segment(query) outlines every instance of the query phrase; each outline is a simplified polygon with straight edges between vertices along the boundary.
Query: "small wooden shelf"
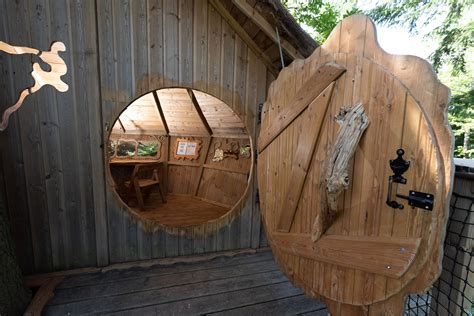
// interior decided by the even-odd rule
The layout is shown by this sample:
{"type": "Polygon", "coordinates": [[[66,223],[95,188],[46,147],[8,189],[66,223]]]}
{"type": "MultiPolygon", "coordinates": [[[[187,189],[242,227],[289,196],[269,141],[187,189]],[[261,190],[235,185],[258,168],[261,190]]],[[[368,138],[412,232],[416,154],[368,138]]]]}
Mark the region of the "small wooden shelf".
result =
{"type": "Polygon", "coordinates": [[[155,163],[159,163],[162,161],[151,159],[126,159],[117,158],[109,160],[109,163],[113,165],[124,164],[140,164],[155,163]]]}
{"type": "Polygon", "coordinates": [[[204,168],[217,170],[229,172],[244,174],[248,174],[248,171],[246,170],[235,169],[221,166],[213,164],[204,164],[203,166],[204,168]]]}

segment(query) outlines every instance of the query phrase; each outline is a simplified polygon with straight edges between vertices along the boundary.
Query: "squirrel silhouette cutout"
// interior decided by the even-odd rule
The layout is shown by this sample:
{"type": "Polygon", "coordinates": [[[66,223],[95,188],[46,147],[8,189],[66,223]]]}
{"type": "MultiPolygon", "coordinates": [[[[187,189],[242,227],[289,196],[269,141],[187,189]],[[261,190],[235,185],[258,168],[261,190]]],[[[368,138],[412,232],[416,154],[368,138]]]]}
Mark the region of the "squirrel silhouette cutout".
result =
{"type": "Polygon", "coordinates": [[[21,91],[18,99],[16,103],[5,110],[2,116],[2,120],[0,124],[0,131],[3,131],[7,128],[10,115],[19,109],[27,96],[36,92],[46,85],[51,85],[60,92],[64,92],[68,91],[69,86],[60,78],[67,73],[67,67],[64,60],[59,56],[59,52],[67,51],[64,43],[57,41],[52,43],[49,51],[41,51],[37,49],[28,47],[14,46],[4,42],[0,41],[0,50],[12,55],[29,54],[36,55],[44,62],[50,66],[50,71],[46,71],[42,69],[39,63],[33,63],[33,70],[31,74],[35,81],[34,85],[21,91]]]}

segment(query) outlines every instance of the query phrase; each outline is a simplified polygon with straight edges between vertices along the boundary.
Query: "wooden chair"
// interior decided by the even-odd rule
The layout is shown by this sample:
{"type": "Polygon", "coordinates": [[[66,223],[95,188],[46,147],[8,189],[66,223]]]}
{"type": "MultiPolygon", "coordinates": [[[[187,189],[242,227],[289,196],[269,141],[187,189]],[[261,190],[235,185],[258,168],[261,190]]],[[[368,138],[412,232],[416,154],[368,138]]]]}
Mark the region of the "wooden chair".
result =
{"type": "MultiPolygon", "coordinates": [[[[126,185],[135,192],[139,207],[141,211],[145,211],[143,194],[142,193],[142,189],[147,189],[151,190],[152,187],[156,186],[160,192],[161,198],[163,203],[167,203],[159,180],[158,170],[162,164],[160,163],[147,163],[145,164],[136,164],[132,173],[131,180],[126,182],[126,185]]],[[[146,196],[146,198],[149,194],[149,190],[146,196]]]]}

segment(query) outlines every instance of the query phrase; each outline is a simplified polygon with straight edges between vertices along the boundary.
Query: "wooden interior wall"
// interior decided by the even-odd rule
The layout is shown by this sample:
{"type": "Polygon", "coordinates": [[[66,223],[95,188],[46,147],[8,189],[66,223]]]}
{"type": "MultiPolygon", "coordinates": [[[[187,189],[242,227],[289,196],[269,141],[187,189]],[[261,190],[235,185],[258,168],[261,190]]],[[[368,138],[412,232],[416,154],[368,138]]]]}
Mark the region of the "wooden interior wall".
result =
{"type": "Polygon", "coordinates": [[[237,160],[229,158],[219,162],[213,162],[212,160],[214,149],[220,147],[224,150],[229,149],[232,143],[241,145],[249,145],[249,139],[234,139],[213,137],[210,146],[209,153],[206,158],[201,180],[197,193],[197,196],[208,200],[215,201],[224,205],[233,206],[241,198],[242,194],[247,186],[248,180],[248,173],[251,167],[251,163],[250,159],[241,158],[237,160]]]}
{"type": "MultiPolygon", "coordinates": [[[[12,116],[8,130],[0,135],[2,161],[13,236],[21,266],[26,274],[144,259],[166,257],[266,245],[266,240],[261,230],[260,216],[256,204],[256,176],[252,181],[251,192],[242,209],[241,216],[219,230],[213,224],[192,232],[177,231],[171,234],[161,230],[148,232],[126,212],[106,180],[103,151],[106,135],[118,115],[132,100],[153,89],[176,86],[191,87],[219,97],[228,104],[242,117],[254,141],[257,130],[256,119],[258,104],[264,102],[268,85],[273,78],[261,61],[206,0],[126,0],[122,1],[106,0],[65,1],[45,0],[12,1],[0,0],[1,23],[0,39],[14,45],[29,46],[46,50],[52,41],[63,41],[68,49],[63,55],[68,67],[68,73],[64,78],[71,88],[67,93],[59,93],[48,86],[27,98],[20,110],[12,116]],[[185,233],[195,238],[186,238],[185,233]]],[[[31,84],[31,56],[9,56],[0,53],[0,110],[14,103],[20,90],[31,84]]]]}
{"type": "Polygon", "coordinates": [[[249,139],[241,138],[243,139],[219,137],[192,137],[202,141],[202,146],[201,153],[199,159],[193,161],[176,159],[172,153],[175,147],[177,137],[172,136],[170,139],[170,151],[168,161],[168,181],[167,190],[169,194],[186,195],[196,196],[204,200],[215,202],[229,208],[233,207],[240,199],[245,191],[248,183],[248,174],[251,168],[251,159],[241,158],[236,160],[232,158],[227,158],[219,162],[212,162],[215,148],[230,149],[230,144],[237,144],[241,146],[250,144],[249,139]]]}

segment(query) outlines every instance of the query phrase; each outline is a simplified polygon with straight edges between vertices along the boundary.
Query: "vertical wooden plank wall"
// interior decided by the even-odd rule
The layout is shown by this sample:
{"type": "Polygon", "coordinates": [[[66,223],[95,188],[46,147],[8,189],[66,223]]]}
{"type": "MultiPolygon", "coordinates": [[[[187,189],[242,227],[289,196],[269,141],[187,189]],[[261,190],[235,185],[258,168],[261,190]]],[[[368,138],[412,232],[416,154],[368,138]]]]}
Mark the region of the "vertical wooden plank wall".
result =
{"type": "MultiPolygon", "coordinates": [[[[264,102],[269,81],[273,79],[264,65],[212,6],[205,0],[129,0],[71,1],[36,0],[18,1],[0,0],[0,41],[47,50],[52,41],[59,40],[66,44],[67,52],[63,54],[69,70],[64,80],[71,86],[68,92],[60,93],[47,86],[26,99],[21,109],[13,115],[8,130],[0,135],[1,152],[12,231],[21,265],[25,273],[29,274],[128,261],[260,246],[267,243],[261,235],[260,217],[256,201],[256,178],[251,184],[251,191],[241,210],[241,215],[218,231],[214,223],[189,231],[175,231],[176,235],[159,230],[151,232],[130,216],[118,200],[107,179],[108,169],[104,164],[103,145],[108,131],[117,116],[132,100],[153,89],[176,86],[195,88],[221,98],[241,116],[255,142],[257,131],[256,118],[259,104],[264,102]]],[[[31,84],[31,62],[38,58],[30,56],[10,56],[0,53],[0,111],[14,103],[20,91],[31,84]]]]}
{"type": "MultiPolygon", "coordinates": [[[[16,243],[16,250],[20,265],[25,273],[30,273],[38,269],[33,260],[33,249],[30,225],[29,206],[27,195],[27,189],[23,159],[23,152],[20,139],[20,124],[19,115],[11,117],[8,129],[0,135],[2,159],[2,165],[5,183],[7,198],[7,203],[9,210],[15,209],[15,213],[10,211],[10,219],[12,236],[16,243]],[[9,179],[8,186],[5,179],[9,179]],[[8,151],[3,149],[8,147],[8,151]]],[[[0,54],[1,83],[0,96],[1,104],[14,104],[16,100],[19,90],[24,88],[21,85],[19,88],[15,82],[22,82],[26,76],[27,72],[23,67],[28,65],[29,59],[22,56],[13,60],[4,54],[0,54]],[[11,69],[16,69],[15,73],[11,69]]],[[[0,34],[1,38],[10,41],[10,36],[8,30],[14,22],[7,18],[3,18],[1,27],[2,29],[0,34]]],[[[17,10],[21,12],[22,8],[11,8],[6,6],[11,4],[7,1],[1,1],[1,12],[10,12],[6,10],[17,10]]],[[[24,34],[17,34],[18,41],[27,40],[24,34]]],[[[33,107],[31,101],[27,100],[23,103],[33,107]]]]}

